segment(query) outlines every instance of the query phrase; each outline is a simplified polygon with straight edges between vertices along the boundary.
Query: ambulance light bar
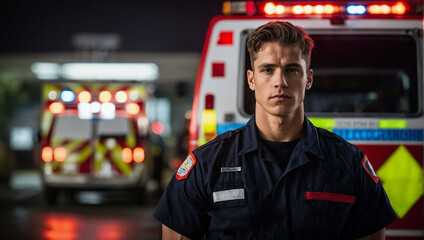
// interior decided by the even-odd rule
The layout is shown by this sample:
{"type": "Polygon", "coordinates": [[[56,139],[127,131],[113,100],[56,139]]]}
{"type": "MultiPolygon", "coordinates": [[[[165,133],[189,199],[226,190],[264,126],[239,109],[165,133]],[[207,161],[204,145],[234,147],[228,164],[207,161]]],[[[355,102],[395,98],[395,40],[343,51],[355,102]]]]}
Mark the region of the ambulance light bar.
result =
{"type": "Polygon", "coordinates": [[[370,1],[352,2],[352,3],[340,1],[341,2],[331,1],[327,2],[299,1],[261,1],[256,3],[251,1],[241,2],[233,2],[227,1],[223,3],[223,15],[262,15],[272,17],[305,16],[309,15],[322,16],[356,16],[361,15],[368,16],[387,15],[400,16],[410,14],[413,5],[406,1],[384,1],[386,2],[370,1]]]}
{"type": "MultiPolygon", "coordinates": [[[[60,92],[60,99],[58,99],[58,92],[54,91],[50,91],[48,94],[48,99],[54,101],[59,100],[65,103],[72,103],[76,100],[81,103],[91,102],[92,98],[92,94],[88,91],[85,90],[78,93],[78,94],[73,91],[69,89],[65,89],[60,92]]],[[[132,92],[128,93],[122,90],[119,90],[114,95],[114,100],[118,103],[123,103],[128,102],[129,98],[132,101],[138,101],[139,97],[136,92],[132,92]]],[[[98,96],[98,100],[102,103],[112,102],[113,100],[111,91],[101,91],[98,96]]]]}
{"type": "Polygon", "coordinates": [[[74,109],[76,106],[78,110],[78,115],[80,119],[92,119],[96,113],[102,119],[114,119],[117,106],[123,106],[128,115],[138,115],[143,107],[140,97],[137,92],[133,91],[127,92],[123,90],[120,90],[115,93],[105,90],[101,91],[93,100],[92,93],[86,90],[79,92],[75,92],[69,89],[65,89],[61,91],[52,90],[48,94],[48,99],[52,102],[49,102],[48,107],[49,111],[54,114],[60,114],[64,112],[67,107],[74,109]]]}

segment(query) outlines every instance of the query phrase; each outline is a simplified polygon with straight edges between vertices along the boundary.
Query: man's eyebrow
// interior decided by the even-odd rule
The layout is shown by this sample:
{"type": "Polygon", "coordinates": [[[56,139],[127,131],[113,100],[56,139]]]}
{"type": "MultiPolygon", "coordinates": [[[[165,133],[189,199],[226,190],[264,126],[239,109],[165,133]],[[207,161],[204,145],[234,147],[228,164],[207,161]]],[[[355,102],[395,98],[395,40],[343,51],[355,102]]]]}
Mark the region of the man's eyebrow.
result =
{"type": "Polygon", "coordinates": [[[295,67],[300,67],[301,69],[302,65],[298,63],[289,63],[283,66],[286,68],[295,67]]]}
{"type": "Polygon", "coordinates": [[[263,63],[259,65],[258,64],[258,68],[271,68],[269,67],[273,68],[271,67],[277,67],[277,64],[269,63],[263,63]]]}
{"type": "MultiPolygon", "coordinates": [[[[275,68],[279,66],[278,64],[268,63],[263,63],[259,65],[258,64],[258,68],[275,68]]],[[[302,65],[298,63],[289,63],[285,65],[284,64],[284,68],[297,67],[302,67],[302,65]]]]}

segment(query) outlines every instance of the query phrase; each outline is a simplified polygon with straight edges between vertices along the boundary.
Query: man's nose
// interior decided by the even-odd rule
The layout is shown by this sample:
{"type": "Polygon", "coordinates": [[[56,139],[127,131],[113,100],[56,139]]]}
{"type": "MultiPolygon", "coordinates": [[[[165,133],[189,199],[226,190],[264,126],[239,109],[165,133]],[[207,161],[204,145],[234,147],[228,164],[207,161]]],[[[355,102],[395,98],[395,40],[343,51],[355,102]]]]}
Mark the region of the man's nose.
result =
{"type": "Polygon", "coordinates": [[[283,74],[279,73],[275,75],[274,80],[274,87],[277,88],[287,87],[288,85],[286,80],[283,74]]]}

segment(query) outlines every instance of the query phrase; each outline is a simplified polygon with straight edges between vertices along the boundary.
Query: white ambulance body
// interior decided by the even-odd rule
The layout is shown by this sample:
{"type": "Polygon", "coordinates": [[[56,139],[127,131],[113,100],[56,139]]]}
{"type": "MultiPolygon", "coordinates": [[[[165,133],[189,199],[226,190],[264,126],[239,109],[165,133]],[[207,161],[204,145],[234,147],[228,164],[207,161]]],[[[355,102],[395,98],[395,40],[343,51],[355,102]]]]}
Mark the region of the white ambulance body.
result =
{"type": "Polygon", "coordinates": [[[212,139],[218,134],[243,126],[254,113],[254,96],[248,87],[246,73],[251,64],[246,47],[247,37],[252,29],[273,20],[284,20],[304,28],[316,43],[312,56],[311,67],[314,71],[314,83],[312,89],[307,91],[305,101],[305,112],[314,124],[334,132],[363,149],[368,156],[385,188],[391,202],[398,216],[397,220],[386,229],[387,239],[423,239],[423,123],[423,19],[421,2],[380,2],[343,2],[252,2],[225,2],[223,9],[224,15],[213,18],[208,29],[198,73],[194,96],[190,129],[190,151],[212,139]]]}

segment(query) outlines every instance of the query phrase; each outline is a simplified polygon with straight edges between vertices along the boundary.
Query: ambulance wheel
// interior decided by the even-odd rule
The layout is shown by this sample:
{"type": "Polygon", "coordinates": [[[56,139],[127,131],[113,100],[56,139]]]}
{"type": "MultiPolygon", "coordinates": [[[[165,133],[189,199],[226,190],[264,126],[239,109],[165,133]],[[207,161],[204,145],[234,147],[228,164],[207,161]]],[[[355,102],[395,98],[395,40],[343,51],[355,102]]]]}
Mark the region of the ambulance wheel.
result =
{"type": "Polygon", "coordinates": [[[45,187],[43,193],[45,202],[50,205],[54,205],[57,204],[58,200],[58,189],[57,189],[50,187],[45,187]]]}

